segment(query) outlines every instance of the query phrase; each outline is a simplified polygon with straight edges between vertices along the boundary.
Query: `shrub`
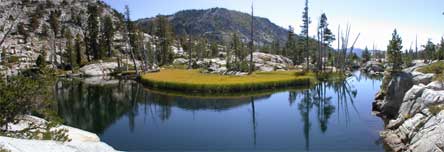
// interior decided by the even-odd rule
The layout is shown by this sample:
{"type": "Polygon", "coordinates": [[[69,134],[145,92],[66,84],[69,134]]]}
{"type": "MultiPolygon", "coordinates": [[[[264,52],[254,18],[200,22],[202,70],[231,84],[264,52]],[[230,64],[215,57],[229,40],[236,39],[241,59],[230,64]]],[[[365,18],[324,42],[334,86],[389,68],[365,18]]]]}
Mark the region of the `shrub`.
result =
{"type": "Polygon", "coordinates": [[[49,99],[51,88],[43,86],[50,86],[46,83],[50,82],[47,79],[42,77],[38,78],[29,78],[22,76],[18,76],[10,78],[6,81],[4,79],[0,79],[0,128],[0,132],[5,132],[4,126],[5,126],[9,123],[16,123],[16,116],[23,115],[32,113],[36,113],[44,115],[48,112],[44,110],[49,108],[50,104],[49,99]]]}

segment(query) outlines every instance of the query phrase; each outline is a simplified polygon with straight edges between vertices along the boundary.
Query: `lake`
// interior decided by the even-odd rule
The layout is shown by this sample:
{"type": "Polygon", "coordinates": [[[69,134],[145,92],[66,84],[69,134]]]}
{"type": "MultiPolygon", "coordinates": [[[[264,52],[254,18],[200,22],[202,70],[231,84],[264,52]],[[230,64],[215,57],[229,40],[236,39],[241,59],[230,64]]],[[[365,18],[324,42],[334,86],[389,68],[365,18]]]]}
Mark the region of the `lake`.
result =
{"type": "Polygon", "coordinates": [[[118,80],[100,81],[95,79],[77,80],[59,80],[55,87],[55,96],[58,104],[57,109],[59,115],[65,120],[65,124],[98,134],[103,141],[118,150],[131,151],[172,151],[219,150],[240,151],[273,150],[322,151],[384,151],[384,147],[379,135],[379,131],[383,130],[383,121],[371,113],[373,99],[381,84],[381,79],[370,78],[356,71],[353,76],[342,82],[326,82],[309,89],[304,90],[284,91],[256,96],[230,97],[195,97],[191,94],[184,96],[173,95],[152,91],[133,81],[127,80],[118,80]]]}

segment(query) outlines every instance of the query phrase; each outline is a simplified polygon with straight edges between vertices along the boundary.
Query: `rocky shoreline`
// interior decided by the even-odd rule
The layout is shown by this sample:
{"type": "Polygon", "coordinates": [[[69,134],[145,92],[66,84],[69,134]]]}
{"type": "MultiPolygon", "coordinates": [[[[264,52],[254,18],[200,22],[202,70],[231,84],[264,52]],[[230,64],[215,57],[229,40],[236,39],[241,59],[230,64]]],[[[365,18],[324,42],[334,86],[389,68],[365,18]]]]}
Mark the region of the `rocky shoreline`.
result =
{"type": "Polygon", "coordinates": [[[393,74],[385,73],[383,84],[380,91],[376,96],[373,105],[373,110],[376,115],[384,119],[385,123],[385,129],[380,134],[386,145],[389,149],[396,152],[401,151],[416,151],[427,152],[444,151],[444,111],[439,108],[444,102],[444,83],[439,81],[432,81],[435,74],[427,74],[419,72],[418,68],[425,66],[427,64],[417,63],[412,67],[405,69],[401,72],[393,74]]]}
{"type": "MultiPolygon", "coordinates": [[[[5,150],[9,152],[80,152],[112,152],[116,151],[115,149],[105,143],[100,141],[100,138],[96,134],[75,128],[67,126],[62,125],[53,129],[57,130],[62,129],[67,130],[66,134],[70,140],[66,142],[62,142],[46,140],[34,140],[13,138],[0,136],[0,150],[5,150]]],[[[32,124],[37,125],[43,125],[47,123],[46,120],[36,117],[27,115],[21,117],[19,123],[15,124],[10,124],[8,128],[9,130],[16,131],[24,130],[32,124]]]]}

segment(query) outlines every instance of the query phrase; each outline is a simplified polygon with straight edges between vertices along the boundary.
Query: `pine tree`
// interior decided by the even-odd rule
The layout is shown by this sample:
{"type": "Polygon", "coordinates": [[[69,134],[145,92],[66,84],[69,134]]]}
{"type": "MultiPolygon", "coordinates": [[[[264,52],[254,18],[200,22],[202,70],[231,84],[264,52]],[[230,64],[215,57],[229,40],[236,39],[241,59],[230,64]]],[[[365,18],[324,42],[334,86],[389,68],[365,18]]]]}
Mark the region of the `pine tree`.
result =
{"type": "Polygon", "coordinates": [[[24,23],[18,23],[17,27],[18,31],[19,34],[23,36],[24,43],[27,43],[27,40],[29,36],[29,33],[26,29],[24,23]]]}
{"type": "Polygon", "coordinates": [[[366,47],[362,53],[362,62],[365,63],[369,61],[370,61],[371,55],[368,49],[368,47],[366,47]]]}
{"type": "Polygon", "coordinates": [[[80,35],[81,34],[77,34],[75,39],[74,50],[76,56],[75,59],[75,65],[74,63],[73,67],[80,67],[82,64],[82,39],[80,35]]]}
{"type": "Polygon", "coordinates": [[[283,55],[284,56],[289,57],[287,56],[291,56],[291,59],[294,61],[292,62],[296,62],[296,58],[297,58],[295,51],[295,41],[294,36],[295,38],[294,29],[292,26],[289,26],[288,35],[287,41],[285,47],[285,51],[283,55]],[[289,55],[290,54],[292,55],[289,55]]]}
{"type": "Polygon", "coordinates": [[[73,55],[74,51],[74,47],[72,43],[73,38],[70,28],[67,28],[67,30],[65,30],[64,36],[66,39],[66,47],[65,64],[66,62],[71,66],[71,70],[73,66],[74,68],[74,62],[75,58],[74,60],[75,55],[73,55]]]}
{"type": "Polygon", "coordinates": [[[37,14],[33,14],[30,19],[29,24],[30,22],[29,26],[29,30],[33,32],[34,32],[39,28],[40,24],[40,18],[37,14]]]}
{"type": "Polygon", "coordinates": [[[139,73],[138,68],[136,63],[135,54],[135,48],[134,48],[136,44],[135,39],[135,32],[133,22],[131,21],[130,14],[130,10],[128,5],[126,5],[125,8],[126,26],[129,40],[128,45],[129,43],[129,47],[128,47],[130,55],[134,65],[133,65],[137,76],[139,73]]]}
{"type": "Polygon", "coordinates": [[[112,56],[112,44],[114,37],[115,30],[114,27],[112,19],[110,16],[106,16],[104,19],[103,24],[103,28],[102,26],[103,31],[102,38],[103,43],[101,43],[102,47],[103,50],[107,50],[106,51],[102,51],[102,53],[107,52],[107,56],[110,57],[112,56]]]}
{"type": "Polygon", "coordinates": [[[396,29],[395,29],[392,35],[392,39],[391,39],[387,48],[387,55],[388,63],[392,64],[392,69],[393,71],[397,71],[401,70],[402,60],[402,53],[401,51],[403,47],[402,44],[402,40],[400,36],[398,34],[396,29]]]}
{"type": "Polygon", "coordinates": [[[57,63],[56,50],[57,50],[56,45],[57,38],[60,28],[60,18],[61,12],[59,10],[55,10],[50,13],[49,21],[51,28],[53,32],[53,36],[52,38],[53,42],[52,47],[51,62],[52,60],[53,64],[57,63]]]}
{"type": "Polygon", "coordinates": [[[436,56],[438,60],[444,60],[444,36],[443,38],[442,36],[441,41],[439,45],[439,48],[437,52],[437,55],[436,56]]]}
{"type": "Polygon", "coordinates": [[[425,44],[425,50],[424,50],[426,58],[425,57],[425,62],[429,61],[433,61],[431,60],[435,59],[436,49],[435,50],[435,45],[430,39],[427,42],[426,46],[425,44]]]}
{"type": "Polygon", "coordinates": [[[159,43],[158,46],[160,47],[160,51],[158,53],[158,57],[160,65],[165,65],[171,63],[173,59],[172,58],[173,56],[171,48],[172,40],[172,30],[169,22],[166,16],[160,15],[157,18],[157,27],[156,37],[157,35],[159,39],[159,43]]]}
{"type": "Polygon", "coordinates": [[[328,57],[327,52],[332,42],[336,40],[335,36],[331,30],[329,28],[328,19],[325,13],[324,12],[321,16],[320,22],[321,32],[321,56],[320,60],[322,63],[322,69],[325,70],[326,63],[325,62],[324,63],[322,58],[324,57],[328,57]]]}
{"type": "Polygon", "coordinates": [[[47,53],[46,52],[46,48],[42,48],[40,52],[41,53],[38,57],[36,61],[36,65],[41,69],[47,68],[46,67],[46,57],[47,53]]]}
{"type": "Polygon", "coordinates": [[[88,38],[89,42],[88,43],[89,47],[88,48],[92,50],[88,50],[86,51],[91,51],[93,58],[96,60],[100,59],[99,52],[100,50],[99,45],[97,41],[99,36],[99,23],[98,19],[99,17],[99,13],[98,9],[96,5],[89,5],[88,8],[88,15],[89,13],[88,22],[88,38]]]}
{"type": "Polygon", "coordinates": [[[309,69],[309,24],[311,23],[309,15],[308,0],[306,0],[305,3],[304,11],[302,17],[303,25],[301,27],[301,36],[305,37],[305,44],[304,49],[306,60],[306,71],[310,70],[309,69]]]}

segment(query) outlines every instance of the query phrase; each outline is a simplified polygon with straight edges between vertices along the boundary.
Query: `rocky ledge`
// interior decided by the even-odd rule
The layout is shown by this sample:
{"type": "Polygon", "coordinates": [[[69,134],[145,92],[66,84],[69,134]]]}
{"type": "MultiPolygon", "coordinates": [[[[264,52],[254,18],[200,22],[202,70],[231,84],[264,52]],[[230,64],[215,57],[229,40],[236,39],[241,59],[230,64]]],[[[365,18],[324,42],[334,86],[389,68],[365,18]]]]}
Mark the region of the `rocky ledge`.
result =
{"type": "MultiPolygon", "coordinates": [[[[33,140],[21,139],[5,137],[0,136],[0,149],[12,152],[112,152],[117,151],[105,143],[101,142],[99,138],[96,134],[85,131],[75,128],[63,125],[53,129],[62,129],[67,130],[67,134],[70,141],[68,142],[61,142],[45,140],[33,140]]],[[[19,131],[29,127],[30,124],[38,125],[42,125],[48,123],[44,120],[33,116],[23,116],[20,120],[18,124],[13,124],[9,125],[8,129],[12,131],[19,131]]]]}
{"type": "Polygon", "coordinates": [[[383,117],[386,123],[385,130],[380,133],[384,141],[389,148],[394,151],[431,152],[440,151],[444,151],[444,111],[442,111],[444,102],[444,82],[433,81],[434,74],[425,74],[417,71],[418,67],[424,66],[424,64],[417,64],[416,66],[406,69],[401,72],[394,74],[386,74],[384,80],[387,85],[376,95],[376,99],[373,105],[373,109],[377,115],[383,117]]]}
{"type": "MultiPolygon", "coordinates": [[[[259,52],[253,52],[253,63],[257,71],[267,72],[276,71],[284,71],[289,69],[294,66],[292,60],[289,59],[280,55],[276,55],[259,52]]],[[[204,59],[197,61],[192,62],[197,66],[206,69],[206,72],[209,73],[229,75],[246,75],[246,72],[232,71],[228,70],[226,64],[226,56],[221,56],[223,57],[208,59],[204,59]]],[[[178,65],[188,65],[188,59],[182,58],[178,58],[174,60],[173,64],[178,65]]],[[[250,60],[250,54],[245,58],[250,60]]],[[[231,61],[235,61],[234,56],[233,55],[231,61]]]]}

